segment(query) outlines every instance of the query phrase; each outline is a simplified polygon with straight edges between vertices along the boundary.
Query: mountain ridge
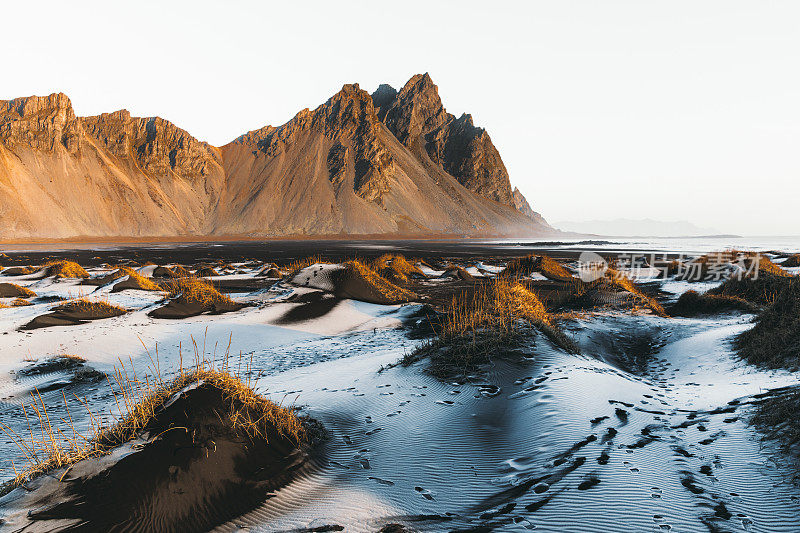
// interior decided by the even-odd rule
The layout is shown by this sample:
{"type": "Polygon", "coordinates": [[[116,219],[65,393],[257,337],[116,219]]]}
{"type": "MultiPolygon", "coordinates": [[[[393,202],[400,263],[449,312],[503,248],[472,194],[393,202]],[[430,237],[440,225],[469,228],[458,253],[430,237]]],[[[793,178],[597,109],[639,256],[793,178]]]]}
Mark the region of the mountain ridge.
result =
{"type": "Polygon", "coordinates": [[[6,223],[0,230],[0,239],[95,237],[152,237],[240,235],[244,236],[341,235],[536,235],[554,231],[510,186],[507,171],[484,129],[475,127],[466,115],[458,119],[446,112],[428,74],[414,76],[399,92],[383,85],[372,95],[350,83],[317,108],[302,110],[280,127],[267,126],[245,133],[220,148],[199,140],[171,122],[158,117],[138,118],[123,110],[87,117],[77,117],[67,96],[62,93],[0,101],[0,215],[6,223]]]}

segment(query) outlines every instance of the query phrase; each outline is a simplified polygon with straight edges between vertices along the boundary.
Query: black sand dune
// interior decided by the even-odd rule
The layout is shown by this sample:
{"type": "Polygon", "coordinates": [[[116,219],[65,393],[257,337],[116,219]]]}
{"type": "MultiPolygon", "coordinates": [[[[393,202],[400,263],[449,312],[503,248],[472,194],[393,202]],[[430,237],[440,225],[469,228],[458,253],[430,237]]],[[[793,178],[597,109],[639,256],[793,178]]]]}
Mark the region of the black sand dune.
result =
{"type": "Polygon", "coordinates": [[[53,476],[41,476],[26,485],[30,492],[19,495],[28,509],[26,530],[62,531],[195,532],[204,531],[257,507],[274,491],[289,482],[308,457],[297,445],[276,432],[253,440],[243,431],[221,421],[229,400],[221,390],[201,383],[199,387],[176,394],[146,427],[141,438],[132,445],[125,445],[107,456],[86,459],[53,476]]]}
{"type": "Polygon", "coordinates": [[[19,329],[28,330],[56,326],[68,326],[82,324],[90,321],[121,316],[127,312],[123,309],[109,305],[105,305],[101,302],[95,302],[94,305],[88,306],[74,305],[70,303],[65,304],[54,309],[50,312],[36,317],[26,324],[19,329]]]}
{"type": "Polygon", "coordinates": [[[0,298],[21,298],[34,297],[36,296],[34,292],[30,290],[12,283],[0,283],[0,298]]]}
{"type": "Polygon", "coordinates": [[[208,304],[201,302],[192,302],[173,300],[169,300],[166,304],[149,312],[148,315],[154,318],[169,319],[175,319],[186,318],[199,315],[206,313],[215,314],[237,311],[245,307],[245,304],[216,302],[208,304]]]}

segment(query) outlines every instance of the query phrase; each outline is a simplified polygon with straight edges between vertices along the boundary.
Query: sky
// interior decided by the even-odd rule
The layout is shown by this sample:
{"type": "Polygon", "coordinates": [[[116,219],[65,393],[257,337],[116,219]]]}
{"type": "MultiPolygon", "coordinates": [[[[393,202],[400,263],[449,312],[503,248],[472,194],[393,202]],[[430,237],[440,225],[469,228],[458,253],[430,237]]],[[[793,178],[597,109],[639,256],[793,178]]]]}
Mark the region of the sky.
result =
{"type": "Polygon", "coordinates": [[[795,0],[546,1],[256,2],[148,2],[6,2],[2,10],[0,99],[65,91],[80,116],[126,108],[136,116],[161,116],[214,145],[223,145],[248,130],[285,123],[301,109],[319,106],[346,83],[356,82],[371,93],[382,82],[399,88],[415,73],[429,72],[449,113],[471,113],[476,125],[486,128],[509,170],[511,181],[548,220],[640,219],[683,220],[729,233],[748,235],[800,234],[800,3],[795,0]]]}

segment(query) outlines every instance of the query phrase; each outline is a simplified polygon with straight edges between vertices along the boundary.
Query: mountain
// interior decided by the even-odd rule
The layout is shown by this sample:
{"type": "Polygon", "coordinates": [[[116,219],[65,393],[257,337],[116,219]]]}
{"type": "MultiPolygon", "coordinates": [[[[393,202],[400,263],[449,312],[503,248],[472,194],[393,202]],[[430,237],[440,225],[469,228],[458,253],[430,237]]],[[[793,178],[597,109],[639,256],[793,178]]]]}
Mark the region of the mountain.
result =
{"type": "Polygon", "coordinates": [[[575,222],[560,222],[555,225],[560,229],[585,234],[593,234],[609,236],[634,237],[675,237],[720,235],[718,230],[699,227],[687,221],[662,221],[650,219],[631,219],[619,218],[611,220],[598,220],[575,222]]]}
{"type": "Polygon", "coordinates": [[[138,118],[123,110],[91,117],[77,117],[66,94],[0,101],[0,239],[119,237],[361,235],[540,235],[554,231],[511,184],[505,166],[486,131],[474,126],[469,114],[458,118],[447,113],[428,74],[414,76],[399,92],[384,84],[372,96],[355,84],[348,85],[314,110],[304,109],[286,124],[248,132],[223,147],[213,147],[160,117],[138,118]]]}

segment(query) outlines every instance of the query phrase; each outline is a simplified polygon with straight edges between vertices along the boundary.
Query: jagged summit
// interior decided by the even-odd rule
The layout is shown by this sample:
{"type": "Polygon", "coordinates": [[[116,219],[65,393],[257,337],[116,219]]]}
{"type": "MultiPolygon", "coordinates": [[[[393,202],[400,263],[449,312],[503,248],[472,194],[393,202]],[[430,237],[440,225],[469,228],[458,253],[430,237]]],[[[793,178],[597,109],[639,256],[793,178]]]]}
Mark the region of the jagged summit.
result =
{"type": "Polygon", "coordinates": [[[265,126],[242,135],[221,148],[211,146],[160,117],[136,118],[125,109],[90,117],[76,117],[68,97],[62,93],[0,101],[0,209],[7,223],[0,231],[0,238],[58,238],[87,236],[278,235],[391,234],[525,235],[553,231],[516,190],[512,192],[505,167],[485,130],[475,127],[469,114],[457,118],[446,112],[430,75],[414,75],[399,91],[383,84],[371,95],[355,84],[348,84],[315,109],[303,109],[281,127],[265,126]]]}

